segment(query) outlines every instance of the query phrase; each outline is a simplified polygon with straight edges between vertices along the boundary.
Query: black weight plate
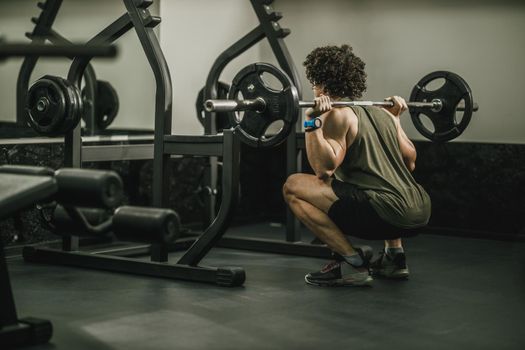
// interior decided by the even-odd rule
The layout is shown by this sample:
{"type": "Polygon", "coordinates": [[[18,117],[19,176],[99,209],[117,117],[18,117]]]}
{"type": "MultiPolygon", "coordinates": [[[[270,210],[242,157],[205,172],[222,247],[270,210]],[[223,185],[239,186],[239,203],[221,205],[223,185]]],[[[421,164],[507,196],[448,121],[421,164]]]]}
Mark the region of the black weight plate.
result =
{"type": "Polygon", "coordinates": [[[274,66],[266,63],[255,63],[243,68],[233,79],[232,86],[228,95],[228,99],[248,99],[263,98],[267,104],[263,112],[249,111],[229,113],[231,124],[235,126],[241,140],[250,146],[266,148],[275,146],[283,142],[288,136],[298,117],[298,93],[290,78],[283,72],[274,66]],[[269,127],[276,121],[282,123],[281,130],[272,136],[265,135],[269,127]],[[279,89],[272,87],[262,78],[262,74],[267,74],[281,86],[279,89]]]}
{"type": "MultiPolygon", "coordinates": [[[[199,92],[196,100],[195,105],[197,113],[197,117],[202,126],[205,126],[206,117],[206,113],[204,109],[204,92],[205,86],[199,92]]],[[[220,112],[216,112],[216,127],[218,132],[222,131],[223,129],[227,129],[231,128],[231,123],[230,125],[228,113],[220,112]]],[[[217,97],[219,99],[225,99],[227,98],[230,87],[229,85],[223,82],[218,82],[217,97]]]]}
{"type": "MultiPolygon", "coordinates": [[[[119,100],[118,95],[114,87],[108,81],[96,80],[95,95],[94,97],[95,101],[94,111],[96,128],[99,130],[105,130],[115,119],[119,110],[119,100]]],[[[86,100],[86,90],[85,87],[82,91],[82,101],[86,100]]],[[[87,115],[83,115],[84,120],[88,125],[87,115]]]]}
{"type": "Polygon", "coordinates": [[[74,101],[76,101],[76,103],[71,107],[75,109],[72,112],[73,117],[72,118],[72,123],[70,129],[71,130],[78,126],[78,125],[84,114],[84,105],[80,89],[75,85],[66,80],[66,81],[69,85],[69,88],[74,96],[74,101]]]}
{"type": "Polygon", "coordinates": [[[58,77],[48,75],[39,79],[32,85],[28,91],[26,101],[26,108],[29,118],[29,124],[34,130],[40,134],[48,136],[52,136],[59,134],[66,117],[68,107],[67,105],[68,93],[58,77]]]}
{"type": "Polygon", "coordinates": [[[83,101],[82,101],[79,89],[72,83],[65,79],[56,76],[56,81],[61,84],[64,90],[67,94],[66,103],[67,108],[64,119],[58,134],[64,134],[73,130],[77,126],[80,121],[82,115],[83,107],[83,101]]]}
{"type": "Polygon", "coordinates": [[[466,128],[471,120],[473,109],[473,101],[472,92],[466,81],[456,74],[448,71],[436,71],[425,76],[414,86],[410,98],[410,102],[430,102],[436,99],[441,100],[442,106],[439,111],[435,111],[427,107],[423,108],[411,107],[410,112],[412,120],[417,130],[425,137],[435,142],[444,142],[449,141],[459,136],[466,128]],[[461,100],[464,101],[464,108],[462,121],[458,123],[456,121],[456,111],[461,100]],[[426,88],[434,81],[440,79],[444,79],[444,84],[436,90],[430,90],[426,88]],[[434,130],[427,128],[423,123],[421,118],[423,115],[427,116],[433,124],[434,130]]]}

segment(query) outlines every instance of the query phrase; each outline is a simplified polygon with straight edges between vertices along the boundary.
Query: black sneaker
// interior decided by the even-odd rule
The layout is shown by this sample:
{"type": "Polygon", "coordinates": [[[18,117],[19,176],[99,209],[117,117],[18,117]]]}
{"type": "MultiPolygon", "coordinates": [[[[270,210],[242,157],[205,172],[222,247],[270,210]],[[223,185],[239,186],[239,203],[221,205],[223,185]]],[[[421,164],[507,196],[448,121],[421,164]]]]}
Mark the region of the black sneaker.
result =
{"type": "Polygon", "coordinates": [[[305,276],[305,282],[312,285],[323,286],[367,286],[371,284],[372,278],[369,273],[368,269],[364,267],[360,268],[355,267],[346,262],[340,262],[334,260],[327,264],[319,271],[310,273],[305,276]]]}
{"type": "MultiPolygon", "coordinates": [[[[364,263],[363,262],[363,267],[369,267],[371,260],[373,257],[373,251],[372,247],[365,245],[361,245],[357,246],[358,245],[354,246],[354,250],[360,255],[364,263]]],[[[332,251],[331,255],[333,260],[338,261],[340,262],[345,261],[344,257],[337,253],[332,251]]]]}
{"type": "Polygon", "coordinates": [[[386,254],[384,250],[379,253],[379,257],[371,263],[370,268],[372,275],[375,276],[390,278],[395,279],[404,279],[408,278],[409,274],[409,270],[406,262],[406,258],[405,253],[397,253],[393,258],[386,254]]]}
{"type": "Polygon", "coordinates": [[[310,273],[305,276],[305,282],[309,284],[320,286],[369,286],[373,280],[368,269],[370,257],[368,247],[362,247],[366,249],[359,248],[355,250],[361,255],[363,261],[363,265],[356,267],[346,262],[343,257],[338,254],[333,254],[335,260],[332,260],[319,271],[310,273]]]}

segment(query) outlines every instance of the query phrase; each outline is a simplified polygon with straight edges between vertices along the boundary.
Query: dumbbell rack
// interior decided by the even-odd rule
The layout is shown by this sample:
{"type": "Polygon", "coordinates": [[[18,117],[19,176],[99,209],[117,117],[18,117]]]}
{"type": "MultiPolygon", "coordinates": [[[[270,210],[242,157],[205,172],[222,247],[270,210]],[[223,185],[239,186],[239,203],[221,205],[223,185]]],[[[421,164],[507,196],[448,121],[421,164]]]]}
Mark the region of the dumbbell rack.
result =
{"type": "MultiPolygon", "coordinates": [[[[284,40],[290,33],[289,29],[280,27],[279,20],[283,17],[282,13],[274,11],[271,5],[275,0],[250,0],[250,1],[260,23],[257,27],[226,49],[218,56],[208,74],[204,91],[204,100],[218,98],[219,78],[225,67],[233,60],[262,40],[266,38],[280,66],[293,82],[297,89],[299,99],[301,95],[301,85],[298,72],[284,40]]],[[[299,115],[296,127],[292,129],[286,143],[287,157],[287,167],[286,172],[288,176],[301,170],[300,154],[296,139],[297,133],[301,128],[299,115]]],[[[211,222],[215,214],[215,194],[214,187],[217,182],[217,162],[216,158],[211,158],[204,182],[211,185],[210,195],[206,197],[205,207],[207,211],[204,219],[205,225],[211,222]]],[[[299,223],[289,208],[287,208],[286,223],[286,242],[297,242],[301,240],[299,227],[299,223]]],[[[216,112],[206,112],[205,123],[205,134],[212,135],[217,133],[216,121],[217,117],[216,112]]]]}

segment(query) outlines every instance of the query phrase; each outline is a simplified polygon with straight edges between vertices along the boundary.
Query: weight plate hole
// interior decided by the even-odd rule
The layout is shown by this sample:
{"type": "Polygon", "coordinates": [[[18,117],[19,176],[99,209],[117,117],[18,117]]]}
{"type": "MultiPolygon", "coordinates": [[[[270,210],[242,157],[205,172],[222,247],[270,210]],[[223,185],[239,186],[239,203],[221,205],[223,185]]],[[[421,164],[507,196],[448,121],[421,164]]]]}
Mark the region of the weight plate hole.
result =
{"type": "Polygon", "coordinates": [[[267,72],[264,72],[260,74],[260,78],[263,83],[267,88],[276,92],[278,92],[283,91],[284,87],[280,80],[274,75],[267,72]]]}
{"type": "Polygon", "coordinates": [[[464,113],[465,99],[461,99],[463,100],[460,100],[458,105],[456,106],[456,110],[454,114],[454,123],[456,126],[460,124],[462,122],[464,115],[464,113]],[[462,109],[458,109],[458,107],[463,107],[462,109]]]}
{"type": "MultiPolygon", "coordinates": [[[[243,111],[238,111],[234,112],[236,122],[239,124],[240,124],[244,117],[245,112],[243,111]]],[[[241,91],[238,91],[236,94],[234,99],[237,100],[244,100],[244,97],[241,91]]]]}
{"type": "Polygon", "coordinates": [[[445,84],[446,80],[443,78],[436,78],[427,83],[424,88],[425,88],[426,91],[434,91],[438,90],[445,84]]]}
{"type": "Polygon", "coordinates": [[[431,134],[435,133],[435,129],[434,125],[432,121],[428,116],[424,114],[420,114],[419,117],[419,118],[425,129],[427,129],[431,134]]]}
{"type": "Polygon", "coordinates": [[[281,118],[280,120],[276,120],[269,125],[266,129],[263,135],[265,139],[268,139],[273,137],[281,132],[285,124],[283,120],[281,118]]]}

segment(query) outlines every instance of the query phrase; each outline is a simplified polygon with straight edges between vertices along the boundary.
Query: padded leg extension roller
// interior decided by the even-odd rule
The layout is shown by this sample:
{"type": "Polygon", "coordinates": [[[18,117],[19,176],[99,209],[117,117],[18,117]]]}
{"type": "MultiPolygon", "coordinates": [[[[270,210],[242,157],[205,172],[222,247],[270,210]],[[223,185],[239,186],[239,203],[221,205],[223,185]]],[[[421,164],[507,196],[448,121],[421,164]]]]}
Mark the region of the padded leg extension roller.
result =
{"type": "Polygon", "coordinates": [[[55,175],[59,189],[57,196],[57,200],[60,204],[82,207],[114,208],[121,204],[123,188],[122,181],[116,172],[108,171],[104,171],[81,169],[65,168],[57,171],[55,175]]]}
{"type": "Polygon", "coordinates": [[[170,243],[178,238],[180,231],[180,220],[178,215],[174,210],[166,209],[143,207],[123,206],[117,209],[113,217],[113,230],[116,237],[123,240],[127,240],[135,242],[156,243],[170,243]]]}

